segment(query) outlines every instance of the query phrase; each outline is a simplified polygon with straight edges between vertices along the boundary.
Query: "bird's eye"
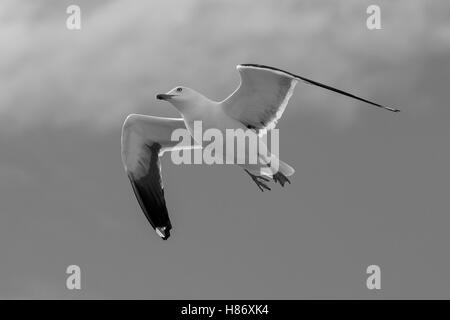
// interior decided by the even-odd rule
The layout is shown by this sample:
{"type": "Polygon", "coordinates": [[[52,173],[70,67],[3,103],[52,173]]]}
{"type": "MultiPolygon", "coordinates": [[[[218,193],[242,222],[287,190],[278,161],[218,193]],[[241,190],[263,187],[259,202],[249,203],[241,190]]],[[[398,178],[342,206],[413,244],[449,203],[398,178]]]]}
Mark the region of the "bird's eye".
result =
{"type": "Polygon", "coordinates": [[[182,90],[181,86],[180,88],[179,86],[176,90],[177,92],[181,92],[182,90]]]}

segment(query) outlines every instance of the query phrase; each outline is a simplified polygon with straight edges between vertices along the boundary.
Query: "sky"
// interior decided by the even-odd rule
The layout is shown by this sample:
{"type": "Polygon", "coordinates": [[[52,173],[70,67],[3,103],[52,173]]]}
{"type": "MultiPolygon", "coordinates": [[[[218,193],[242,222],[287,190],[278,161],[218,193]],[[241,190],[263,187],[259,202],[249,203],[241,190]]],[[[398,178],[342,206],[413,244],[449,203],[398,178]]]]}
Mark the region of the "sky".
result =
{"type": "Polygon", "coordinates": [[[443,0],[312,1],[138,0],[62,1],[3,0],[0,8],[0,299],[165,299],[221,299],[450,298],[448,242],[450,172],[448,85],[450,81],[450,6],[443,0]],[[121,162],[120,147],[121,124],[129,113],[178,117],[176,109],[154,98],[156,94],[184,84],[217,101],[226,98],[240,83],[235,66],[240,63],[259,63],[283,69],[403,110],[394,114],[299,82],[279,125],[281,159],[297,169],[291,184],[262,194],[242,169],[229,165],[174,165],[166,155],[162,161],[167,205],[173,226],[171,239],[164,242],[158,238],[139,208],[121,162]],[[73,263],[81,267],[82,290],[66,289],[66,268],[73,263]],[[381,267],[381,290],[366,289],[366,267],[373,264],[381,267]],[[82,30],[66,29],[67,7],[72,4],[80,5],[82,30]],[[382,30],[369,30],[366,26],[368,5],[380,5],[382,30]]]}

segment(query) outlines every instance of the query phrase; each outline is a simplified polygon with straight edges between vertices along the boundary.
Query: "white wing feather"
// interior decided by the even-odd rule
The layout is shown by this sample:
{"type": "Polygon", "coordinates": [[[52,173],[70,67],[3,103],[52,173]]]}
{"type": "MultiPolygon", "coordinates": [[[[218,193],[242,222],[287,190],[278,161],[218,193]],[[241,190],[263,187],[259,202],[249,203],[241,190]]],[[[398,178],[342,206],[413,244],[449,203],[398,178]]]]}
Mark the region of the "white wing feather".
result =
{"type": "Polygon", "coordinates": [[[248,127],[258,131],[264,129],[269,130],[273,128],[282,115],[291,96],[298,80],[291,75],[278,70],[271,69],[254,65],[238,65],[236,69],[240,72],[241,81],[239,86],[234,93],[222,102],[225,113],[231,117],[241,122],[248,127]]]}

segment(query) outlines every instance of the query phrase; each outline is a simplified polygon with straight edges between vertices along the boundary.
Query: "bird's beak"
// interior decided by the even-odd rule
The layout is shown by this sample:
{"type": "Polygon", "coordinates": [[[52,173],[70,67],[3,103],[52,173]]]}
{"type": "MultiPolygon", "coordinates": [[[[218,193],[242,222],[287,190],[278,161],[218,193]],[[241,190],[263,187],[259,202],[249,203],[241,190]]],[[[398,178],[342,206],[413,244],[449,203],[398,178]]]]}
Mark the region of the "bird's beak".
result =
{"type": "Polygon", "coordinates": [[[165,100],[165,101],[169,100],[174,96],[176,95],[170,94],[157,94],[156,97],[156,99],[161,100],[165,100]]]}

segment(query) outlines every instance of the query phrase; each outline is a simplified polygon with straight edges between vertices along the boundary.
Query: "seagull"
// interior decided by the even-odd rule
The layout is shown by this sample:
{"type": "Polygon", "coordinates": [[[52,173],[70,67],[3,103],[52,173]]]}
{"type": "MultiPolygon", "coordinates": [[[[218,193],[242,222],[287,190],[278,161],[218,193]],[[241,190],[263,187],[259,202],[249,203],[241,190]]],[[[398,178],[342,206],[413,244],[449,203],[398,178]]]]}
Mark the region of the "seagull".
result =
{"type": "MultiPolygon", "coordinates": [[[[392,112],[399,112],[399,109],[384,106],[335,88],[277,68],[256,64],[241,64],[237,66],[240,76],[240,83],[237,89],[223,101],[217,102],[188,87],[178,86],[166,93],[156,95],[156,99],[168,102],[180,112],[182,118],[167,118],[135,114],[129,114],[122,127],[121,146],[122,161],[138,202],[147,219],[160,238],[168,240],[172,226],[165,201],[164,188],[161,173],[160,157],[167,151],[171,152],[186,149],[204,148],[203,142],[198,141],[190,145],[181,145],[170,138],[176,129],[187,129],[194,139],[194,121],[202,121],[204,129],[215,128],[223,132],[227,129],[237,129],[250,130],[259,137],[276,126],[283,113],[298,81],[308,84],[314,85],[392,112]]],[[[294,169],[266,150],[264,143],[260,142],[257,156],[258,164],[239,164],[255,183],[261,191],[270,190],[268,183],[272,180],[284,187],[286,183],[291,183],[288,177],[293,175],[294,169]],[[272,166],[273,162],[277,162],[277,166],[272,166]]],[[[234,155],[234,164],[239,163],[234,155]]],[[[223,158],[229,158],[228,154],[223,154],[223,158]]]]}

